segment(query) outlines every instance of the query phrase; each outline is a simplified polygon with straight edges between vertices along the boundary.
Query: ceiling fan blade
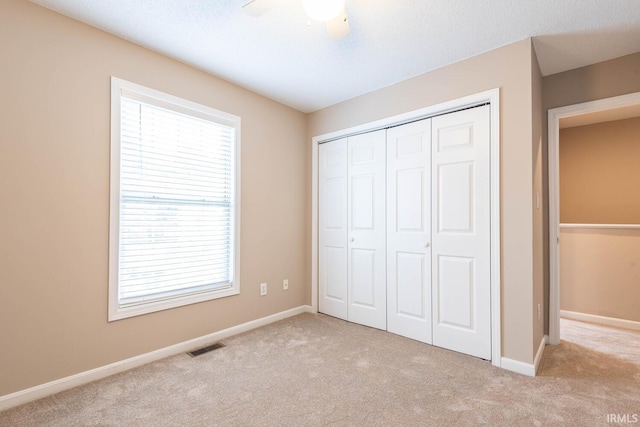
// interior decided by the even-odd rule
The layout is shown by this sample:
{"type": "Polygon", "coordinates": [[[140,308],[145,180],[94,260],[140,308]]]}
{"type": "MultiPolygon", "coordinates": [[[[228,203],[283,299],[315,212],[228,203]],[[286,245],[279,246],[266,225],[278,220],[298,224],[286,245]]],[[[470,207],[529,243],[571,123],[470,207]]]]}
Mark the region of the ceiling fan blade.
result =
{"type": "Polygon", "coordinates": [[[279,5],[284,0],[253,0],[242,7],[244,13],[250,16],[257,17],[261,16],[268,12],[272,9],[279,5]]]}
{"type": "Polygon", "coordinates": [[[326,22],[326,27],[328,35],[330,39],[339,39],[344,37],[350,33],[350,28],[347,16],[345,12],[343,12],[335,18],[326,22]]]}

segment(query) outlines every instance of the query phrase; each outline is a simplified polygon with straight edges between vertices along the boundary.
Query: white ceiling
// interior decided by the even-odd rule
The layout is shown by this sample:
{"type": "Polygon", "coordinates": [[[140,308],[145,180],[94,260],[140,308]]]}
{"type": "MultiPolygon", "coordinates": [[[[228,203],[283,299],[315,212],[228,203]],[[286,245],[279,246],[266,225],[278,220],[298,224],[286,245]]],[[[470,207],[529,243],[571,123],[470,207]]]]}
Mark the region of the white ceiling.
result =
{"type": "Polygon", "coordinates": [[[329,40],[322,24],[312,22],[309,27],[300,0],[286,0],[278,8],[259,18],[246,16],[240,8],[250,0],[30,0],[33,2],[179,60],[304,112],[311,112],[406,79],[532,36],[543,75],[548,75],[640,51],[640,0],[347,0],[347,11],[352,33],[341,40],[329,40]]]}

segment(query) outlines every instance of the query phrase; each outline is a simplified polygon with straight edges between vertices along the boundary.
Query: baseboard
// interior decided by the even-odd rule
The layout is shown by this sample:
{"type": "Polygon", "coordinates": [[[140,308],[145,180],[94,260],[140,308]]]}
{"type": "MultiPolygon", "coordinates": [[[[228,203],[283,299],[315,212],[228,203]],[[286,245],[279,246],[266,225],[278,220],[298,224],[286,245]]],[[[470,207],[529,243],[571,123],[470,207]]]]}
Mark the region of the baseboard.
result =
{"type": "Polygon", "coordinates": [[[640,322],[622,319],[595,315],[564,310],[560,310],[560,317],[568,319],[581,321],[616,327],[636,330],[640,330],[640,322]]]}
{"type": "Polygon", "coordinates": [[[503,357],[501,359],[501,368],[524,375],[534,377],[536,372],[534,364],[527,363],[503,357]]]}
{"type": "Polygon", "coordinates": [[[549,339],[548,335],[544,335],[542,339],[538,348],[534,361],[534,369],[536,375],[542,358],[545,347],[549,340],[549,339]]]}
{"type": "Polygon", "coordinates": [[[306,312],[312,312],[311,306],[305,305],[271,315],[177,344],[127,359],[43,384],[0,397],[0,411],[32,401],[75,387],[100,379],[152,362],[197,348],[245,332],[306,312]]]}
{"type": "Polygon", "coordinates": [[[528,376],[535,377],[544,351],[546,345],[549,339],[546,334],[541,340],[533,362],[532,364],[519,361],[503,357],[501,359],[501,368],[528,376]]]}

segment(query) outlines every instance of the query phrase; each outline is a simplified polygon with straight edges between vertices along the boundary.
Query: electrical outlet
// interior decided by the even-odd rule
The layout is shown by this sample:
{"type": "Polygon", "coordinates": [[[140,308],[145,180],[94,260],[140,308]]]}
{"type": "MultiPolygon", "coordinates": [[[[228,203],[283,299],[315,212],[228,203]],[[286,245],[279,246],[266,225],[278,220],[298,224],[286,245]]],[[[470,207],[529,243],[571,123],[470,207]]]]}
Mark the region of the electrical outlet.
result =
{"type": "Polygon", "coordinates": [[[288,290],[289,286],[288,279],[284,279],[283,282],[283,290],[288,290]]]}
{"type": "Polygon", "coordinates": [[[537,315],[539,321],[541,318],[541,306],[538,302],[537,307],[537,315]]]}
{"type": "Polygon", "coordinates": [[[260,286],[260,296],[266,296],[267,294],[267,283],[261,283],[260,286]]]}

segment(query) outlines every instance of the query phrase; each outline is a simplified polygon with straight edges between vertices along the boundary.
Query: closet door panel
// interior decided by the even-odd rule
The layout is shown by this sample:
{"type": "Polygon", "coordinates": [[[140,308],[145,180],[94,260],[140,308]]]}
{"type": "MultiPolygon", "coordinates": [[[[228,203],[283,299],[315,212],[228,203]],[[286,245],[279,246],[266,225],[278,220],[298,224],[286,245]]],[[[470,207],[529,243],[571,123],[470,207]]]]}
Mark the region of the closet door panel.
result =
{"type": "Polygon", "coordinates": [[[431,223],[431,182],[430,159],[431,119],[426,119],[421,121],[392,128],[387,131],[387,313],[388,331],[431,344],[431,250],[430,245],[431,223]]]}
{"type": "Polygon", "coordinates": [[[319,211],[318,222],[319,226],[318,239],[319,249],[318,254],[319,312],[347,320],[347,280],[348,276],[347,263],[348,254],[347,235],[347,210],[347,138],[321,144],[319,148],[319,211]]]}
{"type": "Polygon", "coordinates": [[[385,223],[385,130],[348,137],[348,256],[347,263],[349,272],[348,277],[348,320],[357,323],[381,329],[386,329],[386,304],[385,223]]]}
{"type": "Polygon", "coordinates": [[[432,118],[433,200],[432,212],[433,218],[433,280],[432,291],[433,313],[433,344],[442,347],[486,359],[491,359],[490,272],[490,189],[489,106],[483,106],[432,118]]]}

